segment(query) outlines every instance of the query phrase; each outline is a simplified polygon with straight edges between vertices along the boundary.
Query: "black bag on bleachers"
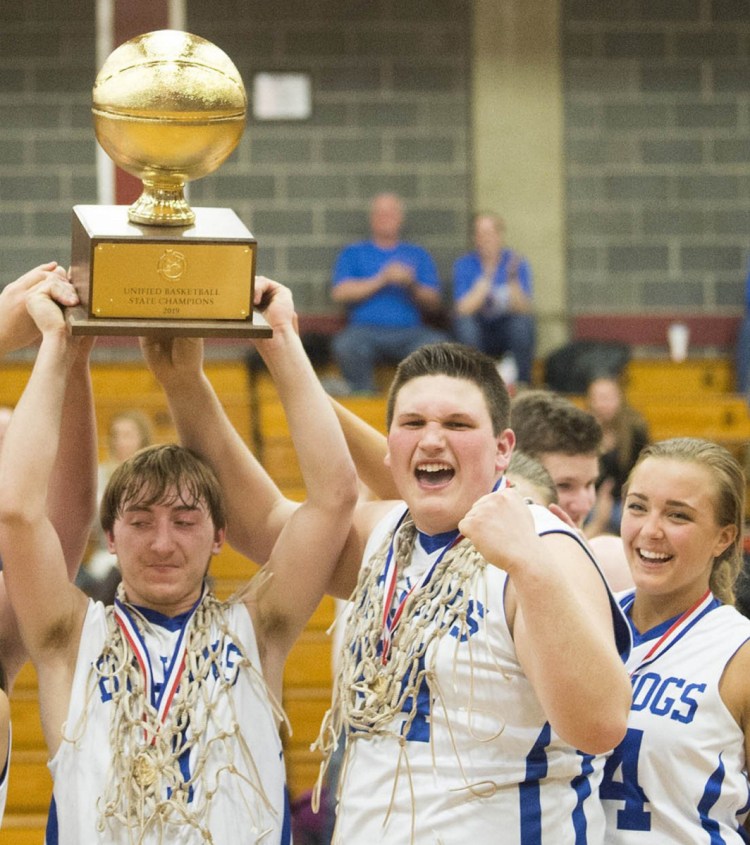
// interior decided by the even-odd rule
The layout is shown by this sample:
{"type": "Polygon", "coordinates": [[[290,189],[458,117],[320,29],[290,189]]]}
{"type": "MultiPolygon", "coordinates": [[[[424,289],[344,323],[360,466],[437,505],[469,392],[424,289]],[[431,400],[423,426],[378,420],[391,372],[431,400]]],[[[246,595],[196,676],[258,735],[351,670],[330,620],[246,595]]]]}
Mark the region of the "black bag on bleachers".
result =
{"type": "Polygon", "coordinates": [[[544,369],[545,383],[548,388],[557,392],[583,394],[592,379],[599,376],[617,376],[621,375],[630,358],[630,347],[625,343],[587,340],[578,340],[570,343],[550,353],[546,359],[544,369]]]}

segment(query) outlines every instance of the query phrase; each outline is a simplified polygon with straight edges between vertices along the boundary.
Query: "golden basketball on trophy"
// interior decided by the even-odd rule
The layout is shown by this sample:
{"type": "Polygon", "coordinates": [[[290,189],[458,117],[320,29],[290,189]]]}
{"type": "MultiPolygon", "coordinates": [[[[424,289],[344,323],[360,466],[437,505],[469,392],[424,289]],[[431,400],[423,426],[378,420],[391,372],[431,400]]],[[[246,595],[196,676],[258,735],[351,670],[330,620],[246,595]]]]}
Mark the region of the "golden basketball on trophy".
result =
{"type": "Polygon", "coordinates": [[[69,317],[73,333],[138,335],[155,334],[210,336],[268,336],[271,330],[252,308],[257,242],[234,212],[224,208],[190,208],[184,194],[185,185],[214,171],[228,158],[241,139],[246,120],[247,98],[240,73],[226,54],[211,42],[186,32],[165,29],[140,35],[115,49],[98,72],[92,92],[92,113],[97,142],[119,167],[142,180],[143,192],[132,206],[78,205],[73,210],[72,277],[82,303],[69,317]]]}

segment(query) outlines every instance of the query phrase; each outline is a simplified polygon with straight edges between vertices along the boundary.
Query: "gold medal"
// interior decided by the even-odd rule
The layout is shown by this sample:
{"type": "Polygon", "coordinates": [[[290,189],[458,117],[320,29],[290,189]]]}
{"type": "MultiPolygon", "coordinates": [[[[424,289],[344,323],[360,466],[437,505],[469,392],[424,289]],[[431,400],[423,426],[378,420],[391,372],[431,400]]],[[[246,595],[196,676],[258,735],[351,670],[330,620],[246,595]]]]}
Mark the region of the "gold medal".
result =
{"type": "Polygon", "coordinates": [[[136,758],[133,765],[133,777],[136,783],[142,788],[146,788],[152,785],[156,779],[157,769],[155,764],[147,752],[141,752],[136,758]]]}
{"type": "Polygon", "coordinates": [[[370,686],[373,692],[379,699],[384,697],[388,687],[388,680],[386,676],[379,673],[373,680],[370,686]]]}

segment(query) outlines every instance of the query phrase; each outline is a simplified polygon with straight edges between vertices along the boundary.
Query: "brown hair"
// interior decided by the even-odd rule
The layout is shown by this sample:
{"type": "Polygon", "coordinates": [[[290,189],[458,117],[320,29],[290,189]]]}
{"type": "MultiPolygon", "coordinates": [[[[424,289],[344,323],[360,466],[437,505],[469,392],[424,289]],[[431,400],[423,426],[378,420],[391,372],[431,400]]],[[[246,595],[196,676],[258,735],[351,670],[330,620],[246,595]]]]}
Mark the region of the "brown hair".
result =
{"type": "Polygon", "coordinates": [[[606,374],[593,377],[587,387],[587,401],[590,401],[590,394],[593,385],[597,382],[605,381],[614,385],[619,392],[620,400],[620,405],[613,418],[610,422],[602,426],[606,430],[613,432],[615,437],[618,466],[623,474],[627,471],[636,451],[636,446],[650,441],[648,425],[644,417],[627,403],[621,377],[606,374]]]}
{"type": "Polygon", "coordinates": [[[505,472],[506,476],[511,483],[520,478],[530,484],[542,494],[543,501],[538,502],[546,506],[558,503],[558,495],[556,486],[552,477],[545,467],[536,459],[518,450],[514,450],[509,464],[505,472]]]}
{"type": "Polygon", "coordinates": [[[742,563],[746,481],[742,468],[738,462],[727,449],[713,442],[697,438],[674,438],[650,444],[643,448],[628,478],[627,488],[637,467],[648,457],[676,460],[703,466],[711,472],[716,486],[714,506],[714,517],[720,527],[734,525],[736,529],[735,539],[723,553],[715,558],[710,578],[710,587],[715,596],[725,603],[734,605],[734,585],[742,563]]]}
{"type": "Polygon", "coordinates": [[[509,425],[510,403],[509,394],[492,358],[473,348],[459,343],[446,342],[422,346],[402,360],[398,366],[388,394],[386,420],[389,431],[392,423],[396,399],[401,388],[409,381],[422,376],[441,375],[467,380],[475,384],[483,393],[491,419],[494,435],[500,434],[509,425]]]}
{"type": "Polygon", "coordinates": [[[516,437],[516,447],[537,460],[542,454],[561,453],[567,455],[598,455],[601,447],[602,435],[601,426],[592,414],[579,408],[567,399],[551,391],[543,390],[528,390],[518,395],[512,403],[510,422],[516,437]]]}
{"type": "Polygon", "coordinates": [[[158,503],[170,503],[175,500],[192,507],[200,503],[205,504],[216,529],[224,529],[226,522],[226,516],[222,491],[218,480],[212,469],[197,455],[187,448],[173,444],[151,446],[139,451],[115,469],[105,489],[100,506],[100,520],[104,532],[111,531],[116,520],[122,513],[126,504],[134,502],[148,506],[158,503]]]}

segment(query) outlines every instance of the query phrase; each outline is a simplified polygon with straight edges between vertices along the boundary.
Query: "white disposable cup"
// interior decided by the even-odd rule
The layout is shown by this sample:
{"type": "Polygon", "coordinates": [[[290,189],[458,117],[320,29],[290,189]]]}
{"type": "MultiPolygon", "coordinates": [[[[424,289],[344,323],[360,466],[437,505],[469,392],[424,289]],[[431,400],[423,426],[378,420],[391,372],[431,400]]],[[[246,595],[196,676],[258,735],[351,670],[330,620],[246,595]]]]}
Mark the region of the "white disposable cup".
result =
{"type": "Polygon", "coordinates": [[[685,323],[676,322],[669,325],[667,332],[667,337],[670,357],[673,362],[681,362],[687,359],[689,343],[689,328],[685,323]]]}

